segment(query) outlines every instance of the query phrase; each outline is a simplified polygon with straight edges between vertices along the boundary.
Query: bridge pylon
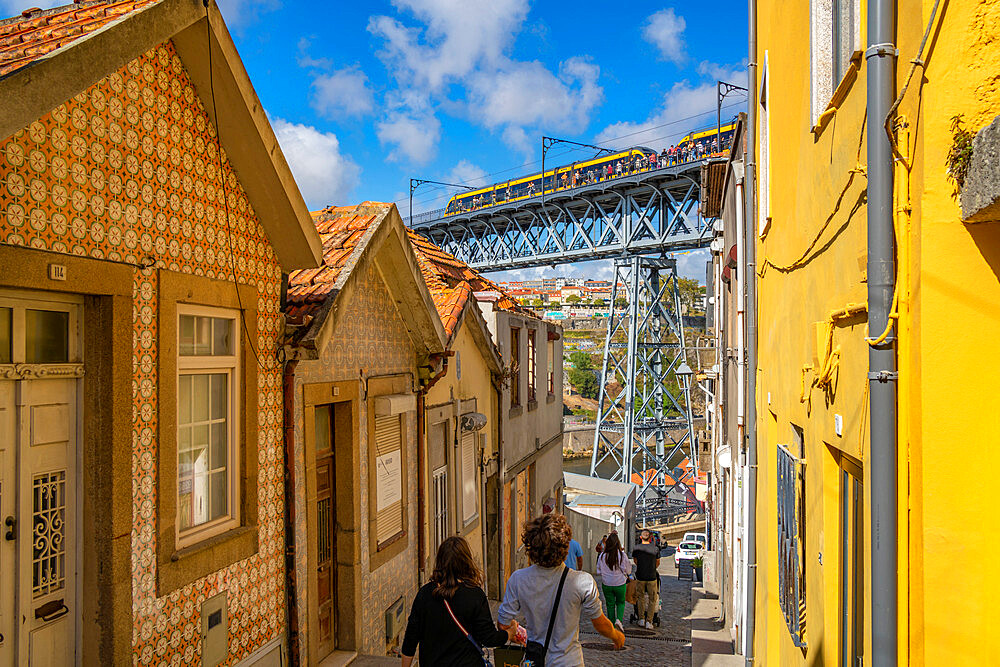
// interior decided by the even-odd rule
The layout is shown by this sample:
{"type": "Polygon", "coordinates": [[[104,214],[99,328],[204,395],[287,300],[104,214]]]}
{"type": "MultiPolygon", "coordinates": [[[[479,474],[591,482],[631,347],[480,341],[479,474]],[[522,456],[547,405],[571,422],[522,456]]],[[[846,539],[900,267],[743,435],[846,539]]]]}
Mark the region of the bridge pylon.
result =
{"type": "Polygon", "coordinates": [[[632,481],[634,472],[640,475],[639,507],[665,501],[667,473],[678,482],[684,475],[678,466],[691,451],[694,435],[690,385],[692,373],[688,365],[676,263],[674,259],[634,256],[615,259],[615,271],[599,388],[597,420],[590,475],[625,482],[632,481]]]}

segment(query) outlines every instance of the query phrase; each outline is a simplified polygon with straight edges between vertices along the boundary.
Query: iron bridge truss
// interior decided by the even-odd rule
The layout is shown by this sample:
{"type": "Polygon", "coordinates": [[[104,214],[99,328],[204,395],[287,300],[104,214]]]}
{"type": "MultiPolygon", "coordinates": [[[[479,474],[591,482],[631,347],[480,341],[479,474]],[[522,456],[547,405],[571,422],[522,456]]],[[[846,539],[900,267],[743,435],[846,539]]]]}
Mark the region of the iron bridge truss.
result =
{"type": "Polygon", "coordinates": [[[611,302],[626,300],[628,305],[613,308],[609,314],[606,341],[599,384],[597,420],[591,466],[592,476],[601,469],[615,481],[634,481],[633,473],[639,473],[640,506],[660,500],[668,493],[667,474],[673,479],[670,488],[685,481],[688,473],[677,465],[690,454],[694,438],[690,383],[691,371],[688,365],[675,259],[637,257],[616,259],[611,302]]]}
{"type": "Polygon", "coordinates": [[[477,270],[487,272],[610,258],[616,262],[600,382],[599,403],[590,475],[628,482],[641,472],[640,505],[636,518],[664,514],[663,507],[675,502],[667,497],[666,474],[677,484],[691,480],[679,464],[691,455],[694,436],[689,375],[676,373],[687,359],[675,261],[666,254],[710,245],[714,219],[702,219],[699,210],[702,180],[709,160],[636,173],[592,184],[580,186],[444,217],[444,208],[411,217],[411,228],[477,270]]]}
{"type": "Polygon", "coordinates": [[[701,174],[705,162],[694,162],[645,171],[588,185],[583,185],[525,199],[443,217],[444,209],[413,215],[411,225],[413,229],[476,270],[485,271],[505,270],[644,254],[656,254],[708,246],[711,240],[711,222],[701,218],[698,210],[701,174]]]}

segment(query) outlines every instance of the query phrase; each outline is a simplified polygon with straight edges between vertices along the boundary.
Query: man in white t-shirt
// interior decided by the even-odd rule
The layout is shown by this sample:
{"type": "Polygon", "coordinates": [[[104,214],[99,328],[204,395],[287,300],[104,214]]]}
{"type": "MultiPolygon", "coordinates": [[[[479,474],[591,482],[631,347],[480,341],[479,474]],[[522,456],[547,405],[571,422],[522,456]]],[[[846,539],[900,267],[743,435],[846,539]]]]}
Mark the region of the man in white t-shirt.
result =
{"type": "MultiPolygon", "coordinates": [[[[560,514],[546,514],[526,524],[522,534],[522,541],[532,564],[528,567],[515,571],[508,580],[504,598],[498,612],[498,626],[504,630],[515,619],[523,621],[529,640],[544,645],[558,586],[563,573],[572,531],[566,519],[560,514]]],[[[590,574],[584,571],[568,570],[545,659],[545,667],[577,667],[584,664],[582,650],[579,640],[580,618],[590,619],[597,632],[612,640],[616,649],[623,648],[625,640],[623,633],[616,629],[603,613],[596,582],[590,574]]]]}

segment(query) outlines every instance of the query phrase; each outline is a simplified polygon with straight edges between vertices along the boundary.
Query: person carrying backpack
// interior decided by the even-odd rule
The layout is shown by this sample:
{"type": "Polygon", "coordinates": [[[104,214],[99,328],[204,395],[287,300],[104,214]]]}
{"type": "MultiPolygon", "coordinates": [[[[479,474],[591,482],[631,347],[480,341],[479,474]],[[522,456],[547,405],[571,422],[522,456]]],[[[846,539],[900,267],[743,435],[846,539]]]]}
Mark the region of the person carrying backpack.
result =
{"type": "Polygon", "coordinates": [[[618,629],[623,631],[622,619],[624,615],[625,600],[628,577],[632,570],[632,564],[623,550],[617,533],[611,533],[608,538],[603,553],[597,558],[597,574],[601,576],[603,590],[607,604],[608,616],[618,629]]]}
{"type": "Polygon", "coordinates": [[[504,598],[498,611],[498,626],[502,629],[515,622],[515,617],[524,616],[528,637],[525,657],[536,667],[578,667],[584,664],[582,648],[579,641],[580,618],[590,619],[597,632],[612,640],[616,649],[624,647],[625,637],[603,614],[595,580],[588,572],[569,569],[564,565],[573,531],[563,515],[551,513],[540,516],[524,525],[521,540],[532,564],[513,573],[508,580],[504,598]]]}

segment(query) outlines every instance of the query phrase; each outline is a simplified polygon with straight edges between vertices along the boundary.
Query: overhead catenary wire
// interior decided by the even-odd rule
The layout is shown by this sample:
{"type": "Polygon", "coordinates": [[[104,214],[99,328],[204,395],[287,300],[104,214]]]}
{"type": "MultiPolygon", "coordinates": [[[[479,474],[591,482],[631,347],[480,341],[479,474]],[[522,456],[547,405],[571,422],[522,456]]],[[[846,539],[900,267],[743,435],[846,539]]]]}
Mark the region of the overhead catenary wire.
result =
{"type": "MultiPolygon", "coordinates": [[[[672,126],[712,114],[715,110],[709,110],[695,114],[631,132],[626,134],[613,137],[595,143],[596,146],[608,146],[620,140],[672,126]]],[[[481,177],[455,181],[460,184],[471,184],[476,181],[483,181],[482,187],[488,187],[493,177],[535,166],[540,165],[542,160],[538,159],[485,174],[481,177]]],[[[677,131],[652,137],[646,141],[654,142],[671,137],[678,136],[677,131]]],[[[551,159],[567,156],[582,149],[571,149],[555,153],[551,159]]],[[[442,195],[437,195],[415,200],[414,205],[426,203],[438,199],[442,195]]],[[[721,108],[728,109],[739,106],[744,102],[736,101],[721,108]]],[[[392,202],[398,205],[408,201],[406,197],[392,202]]]]}

